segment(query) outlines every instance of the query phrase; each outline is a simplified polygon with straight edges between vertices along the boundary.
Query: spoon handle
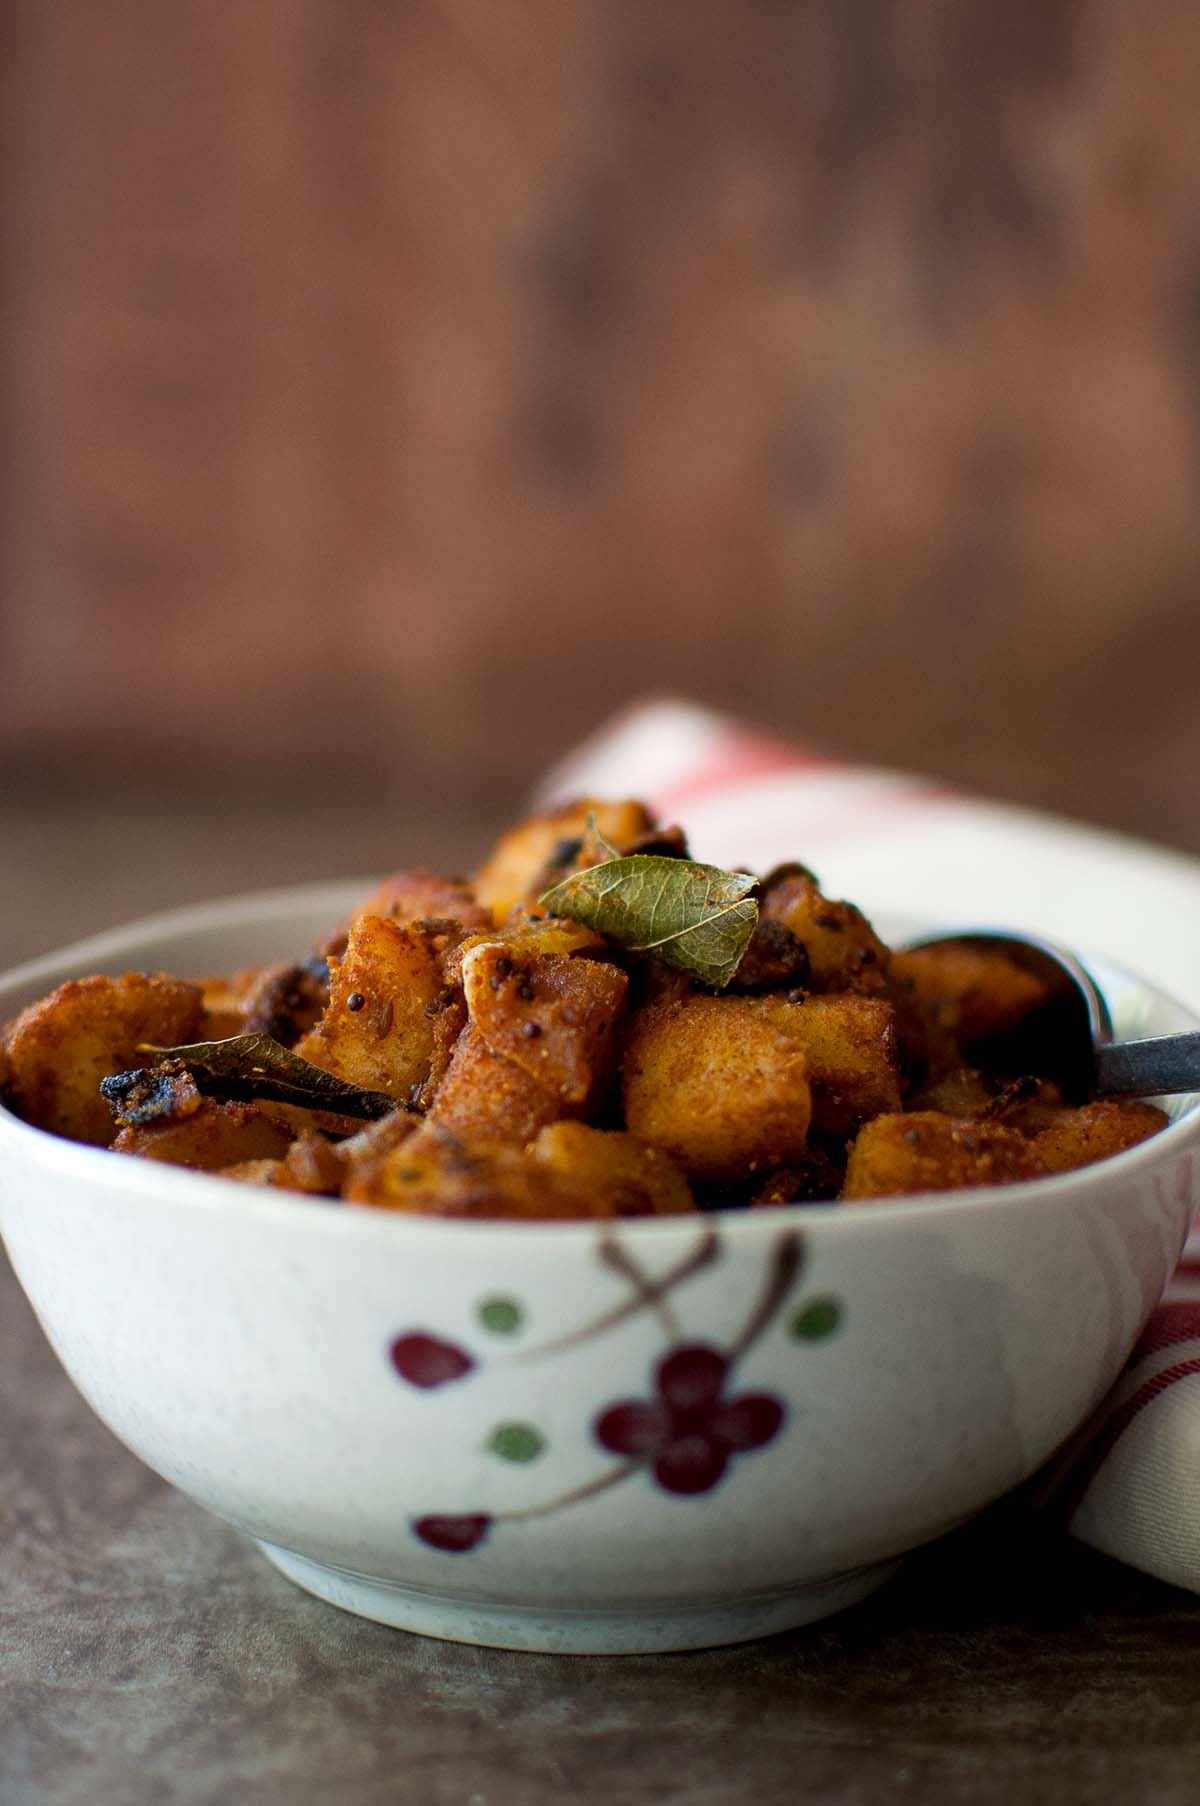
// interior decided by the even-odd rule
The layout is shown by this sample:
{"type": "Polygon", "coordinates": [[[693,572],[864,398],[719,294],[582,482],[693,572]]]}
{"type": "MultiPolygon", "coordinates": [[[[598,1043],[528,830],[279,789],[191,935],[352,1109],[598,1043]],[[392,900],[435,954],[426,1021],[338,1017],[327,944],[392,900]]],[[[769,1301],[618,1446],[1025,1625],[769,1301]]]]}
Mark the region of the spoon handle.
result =
{"type": "Polygon", "coordinates": [[[1200,1091],[1200,1030],[1148,1039],[1100,1045],[1096,1051],[1094,1088],[1097,1097],[1138,1096],[1142,1097],[1200,1091]]]}

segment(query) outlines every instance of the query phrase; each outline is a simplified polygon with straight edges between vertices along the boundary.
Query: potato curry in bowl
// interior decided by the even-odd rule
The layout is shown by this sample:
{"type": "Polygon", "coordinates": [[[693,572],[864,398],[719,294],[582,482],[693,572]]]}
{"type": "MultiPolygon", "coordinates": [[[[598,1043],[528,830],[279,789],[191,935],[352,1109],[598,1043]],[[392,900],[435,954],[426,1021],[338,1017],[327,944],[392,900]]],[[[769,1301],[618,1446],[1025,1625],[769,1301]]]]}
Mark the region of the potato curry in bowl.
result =
{"type": "Polygon", "coordinates": [[[1042,1178],[1114,1155],[1166,1126],[1166,1115],[1149,1102],[1070,1102],[1038,1071],[991,1074],[976,1064],[973,1050],[1028,1018],[1046,1002],[1040,980],[999,952],[930,947],[893,952],[854,904],[828,898],[806,866],[788,863],[762,875],[724,871],[691,859],[682,828],[658,826],[642,803],[587,800],[537,815],[508,831],[469,880],[410,869],[385,880],[315,948],[280,948],[281,963],[199,978],[147,972],[72,980],[20,1012],[0,1037],[0,1096],[27,1123],[72,1140],[351,1206],[464,1218],[567,1219],[645,1216],[820,1202],[858,1203],[1042,1178]]]}

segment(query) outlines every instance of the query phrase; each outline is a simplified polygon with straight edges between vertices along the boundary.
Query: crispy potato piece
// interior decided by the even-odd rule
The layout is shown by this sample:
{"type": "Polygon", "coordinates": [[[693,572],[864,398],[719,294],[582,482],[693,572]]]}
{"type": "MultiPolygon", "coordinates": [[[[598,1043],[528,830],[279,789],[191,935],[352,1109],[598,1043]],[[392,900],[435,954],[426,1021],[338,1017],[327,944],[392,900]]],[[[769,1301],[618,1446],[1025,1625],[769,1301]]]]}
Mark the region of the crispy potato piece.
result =
{"type": "Polygon", "coordinates": [[[900,1078],[892,1007],[880,998],[849,994],[812,997],[798,1002],[776,996],[753,1000],[779,1029],[804,1047],[812,1096],[812,1125],[819,1133],[842,1138],[876,1115],[900,1109],[900,1078]]]}
{"type": "Polygon", "coordinates": [[[469,1141],[523,1144],[534,1138],[543,1126],[565,1115],[578,1113],[521,1067],[491,1051],[477,1029],[469,1025],[459,1038],[448,1068],[428,1112],[429,1120],[469,1141]]]}
{"type": "Polygon", "coordinates": [[[545,954],[569,955],[593,953],[611,957],[611,947],[604,937],[588,926],[563,917],[550,917],[522,903],[514,906],[501,925],[467,937],[443,956],[443,970],[449,983],[461,983],[463,962],[478,946],[500,944],[512,958],[545,954]]]}
{"type": "Polygon", "coordinates": [[[850,903],[825,898],[814,876],[800,865],[779,866],[763,880],[759,922],[781,924],[807,955],[808,978],[795,980],[818,993],[833,992],[872,995],[881,991],[886,983],[890,953],[860,910],[850,903]]]}
{"type": "Polygon", "coordinates": [[[341,1151],[345,1144],[333,1143],[318,1133],[308,1132],[300,1135],[292,1142],[282,1161],[286,1174],[286,1182],[290,1188],[313,1195],[337,1196],[349,1167],[341,1151]]]}
{"type": "Polygon", "coordinates": [[[196,1039],[218,1040],[245,1032],[245,999],[273,968],[265,966],[255,966],[227,975],[207,977],[197,980],[203,995],[203,1014],[196,1039]]]}
{"type": "Polygon", "coordinates": [[[957,1066],[913,1092],[906,1099],[906,1108],[915,1112],[934,1110],[954,1117],[978,1117],[990,1108],[996,1097],[996,1088],[988,1083],[981,1073],[971,1067],[957,1066]]]}
{"type": "Polygon", "coordinates": [[[312,1194],[336,1196],[355,1167],[376,1161],[399,1146],[416,1132],[420,1119],[401,1108],[390,1115],[372,1122],[341,1142],[331,1142],[322,1135],[311,1131],[299,1135],[289,1148],[284,1158],[288,1184],[295,1189],[312,1194]]]}
{"type": "Polygon", "coordinates": [[[585,799],[531,817],[503,835],[475,876],[474,891],[478,902],[491,910],[494,923],[501,924],[515,905],[525,900],[534,904],[542,892],[577,868],[590,815],[594,812],[598,826],[605,839],[622,851],[653,831],[654,822],[642,803],[630,800],[614,803],[585,799]]]}
{"type": "Polygon", "coordinates": [[[554,1179],[525,1159],[518,1149],[491,1144],[475,1144],[448,1133],[438,1134],[431,1123],[397,1151],[355,1167],[344,1184],[342,1195],[347,1203],[410,1213],[463,1217],[539,1217],[580,1214],[568,1198],[566,1210],[554,1209],[554,1179]]]}
{"type": "Polygon", "coordinates": [[[255,1103],[221,1102],[206,1097],[192,1115],[123,1127],[111,1144],[115,1152],[211,1171],[252,1161],[281,1160],[289,1148],[290,1136],[255,1103]]]}
{"type": "Polygon", "coordinates": [[[240,1029],[231,1032],[264,1032],[285,1046],[293,1047],[300,1038],[316,1027],[329,1003],[330,989],[328,966],[324,958],[317,956],[302,962],[265,968],[246,992],[242,1008],[243,1021],[240,1029]]]}
{"type": "Polygon", "coordinates": [[[900,954],[893,954],[888,987],[883,994],[894,1010],[898,1061],[904,1085],[912,1092],[918,1092],[928,1085],[934,1084],[963,1066],[964,1056],[953,1036],[948,1033],[927,1001],[917,991],[914,983],[895,973],[900,954]]]}
{"type": "Polygon", "coordinates": [[[807,990],[810,980],[810,960],[807,948],[784,923],[760,915],[751,938],[732,978],[729,989],[734,992],[757,993],[783,989],[807,990]]]}
{"type": "Polygon", "coordinates": [[[130,973],[119,979],[96,977],[69,981],[48,997],[30,1006],[9,1025],[4,1035],[7,1092],[16,1113],[40,1128],[83,1142],[105,1145],[114,1137],[112,1110],[98,1089],[101,1078],[145,1064],[145,1056],[137,1050],[144,1044],[163,1046],[186,1043],[198,1037],[204,999],[199,986],[161,975],[130,973]]]}
{"type": "Polygon", "coordinates": [[[687,1180],[669,1156],[628,1133],[602,1130],[577,1121],[563,1120],[545,1127],[528,1149],[530,1158],[572,1183],[594,1192],[608,1207],[602,1214],[622,1216],[687,1212],[696,1208],[687,1180]]]}
{"type": "Polygon", "coordinates": [[[766,1207],[785,1204],[829,1201],[837,1198],[844,1182],[846,1167],[844,1152],[839,1144],[826,1144],[814,1139],[810,1129],[810,1146],[803,1160],[775,1171],[756,1189],[749,1201],[751,1207],[766,1207]]]}
{"type": "Polygon", "coordinates": [[[666,1150],[688,1174],[706,1178],[735,1178],[745,1172],[781,1166],[804,1155],[811,1112],[811,1099],[804,1046],[765,1013],[760,999],[695,995],[673,1002],[646,1006],[632,1014],[622,1067],[626,1125],[638,1137],[666,1150]]]}
{"type": "Polygon", "coordinates": [[[477,900],[470,885],[464,879],[443,877],[421,869],[393,873],[354,911],[347,928],[365,916],[387,917],[401,926],[409,926],[419,921],[455,921],[468,933],[489,929],[493,926],[490,911],[477,900]]]}
{"type": "Polygon", "coordinates": [[[586,1112],[611,1078],[617,1057],[616,1027],[626,1007],[628,975],[610,963],[555,954],[520,955],[504,944],[495,942],[472,947],[462,965],[464,993],[471,1024],[493,1054],[507,1059],[568,1107],[586,1112]]]}
{"type": "Polygon", "coordinates": [[[850,1149],[845,1182],[841,1195],[843,1201],[868,1201],[908,1193],[994,1185],[1043,1176],[1048,1170],[1030,1142],[1018,1132],[1003,1125],[950,1117],[929,1111],[881,1115],[864,1125],[850,1149]]]}
{"type": "Polygon", "coordinates": [[[293,1190],[299,1189],[290,1183],[289,1176],[284,1162],[276,1158],[260,1158],[248,1160],[218,1169],[219,1175],[239,1182],[264,1185],[293,1190]]]}
{"type": "Polygon", "coordinates": [[[428,1079],[434,1045],[434,1022],[444,984],[429,936],[380,917],[362,917],[353,925],[344,956],[330,960],[330,1002],[318,1025],[298,1043],[294,1051],[301,1057],[363,1088],[385,1091],[404,1103],[428,1079]]]}
{"type": "Polygon", "coordinates": [[[1065,1107],[1048,1113],[1050,1118],[1031,1138],[1031,1145],[1047,1171],[1058,1172],[1075,1169],[1109,1157],[1159,1132],[1170,1120],[1158,1107],[1143,1101],[1102,1100],[1076,1108],[1065,1107]]]}
{"type": "Polygon", "coordinates": [[[316,1024],[328,1003],[329,987],[327,964],[323,957],[316,956],[303,962],[251,967],[225,977],[212,977],[199,980],[204,997],[204,1012],[199,1039],[218,1040],[253,1031],[265,1032],[289,1048],[316,1024]]]}
{"type": "MultiPolygon", "coordinates": [[[[632,1189],[615,1183],[600,1188],[590,1176],[573,1174],[550,1161],[531,1158],[523,1150],[492,1141],[480,1143],[452,1135],[430,1122],[395,1152],[355,1169],[342,1192],[348,1202],[411,1212],[478,1218],[508,1217],[541,1219],[612,1218],[633,1200],[632,1189]]],[[[645,1210],[645,1194],[636,1201],[645,1210]]]]}
{"type": "Polygon", "coordinates": [[[594,930],[566,918],[548,917],[520,903],[510,913],[501,927],[467,937],[442,951],[439,957],[448,995],[457,994],[461,1000],[464,962],[481,947],[498,948],[515,962],[543,955],[571,956],[596,955],[612,961],[611,945],[594,930]]]}
{"type": "Polygon", "coordinates": [[[432,1018],[432,1042],[429,1070],[424,1083],[411,1094],[411,1102],[418,1111],[424,1112],[428,1110],[450,1066],[457,1046],[468,1020],[466,1005],[459,987],[447,987],[438,997],[432,1018]]]}
{"type": "Polygon", "coordinates": [[[999,952],[979,951],[966,947],[926,947],[898,953],[892,956],[890,979],[893,987],[914,993],[927,1016],[962,1049],[979,1040],[1006,1032],[1048,999],[1050,992],[1044,981],[999,952]]]}

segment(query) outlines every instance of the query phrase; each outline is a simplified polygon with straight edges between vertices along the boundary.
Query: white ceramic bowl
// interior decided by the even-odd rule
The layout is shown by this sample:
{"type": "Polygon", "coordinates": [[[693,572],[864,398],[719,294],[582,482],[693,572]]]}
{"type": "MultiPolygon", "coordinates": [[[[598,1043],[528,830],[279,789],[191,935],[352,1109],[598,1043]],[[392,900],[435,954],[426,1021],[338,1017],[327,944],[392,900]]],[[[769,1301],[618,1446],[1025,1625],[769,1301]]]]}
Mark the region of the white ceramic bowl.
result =
{"type": "MultiPolygon", "coordinates": [[[[1110,1385],[1164,1287],[1200,1198],[1200,1108],[1188,1098],[1161,1136],[1095,1168],[1013,1187],[845,1209],[829,1205],[617,1224],[483,1224],[411,1218],[259,1190],[58,1140],[0,1113],[0,1225],[15,1268],[61,1361],[91,1405],[136,1454],[193,1498],[252,1535],[286,1574],[335,1604],[411,1630],[488,1644],[551,1651],[657,1651],[730,1642],[814,1620],[867,1594],[906,1552],[952,1528],[1031,1474],[1082,1421],[1110,1385]]],[[[327,885],[160,916],[23,969],[0,984],[0,1021],[69,976],[134,967],[197,974],[290,955],[341,916],[362,888],[327,885]]],[[[1197,1019],[1146,987],[1092,960],[1124,1036],[1194,1027],[1197,1019]]]]}

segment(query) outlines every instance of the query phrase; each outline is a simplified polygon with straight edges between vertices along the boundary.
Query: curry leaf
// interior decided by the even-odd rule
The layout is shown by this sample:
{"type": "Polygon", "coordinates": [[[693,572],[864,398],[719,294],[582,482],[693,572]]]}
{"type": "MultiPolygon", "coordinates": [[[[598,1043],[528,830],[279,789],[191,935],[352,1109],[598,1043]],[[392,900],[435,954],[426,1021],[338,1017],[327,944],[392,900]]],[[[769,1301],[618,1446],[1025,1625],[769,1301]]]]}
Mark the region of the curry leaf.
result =
{"type": "MultiPolygon", "coordinates": [[[[169,1061],[191,1073],[199,1091],[226,1099],[265,1098],[306,1108],[328,1110],[347,1116],[372,1119],[383,1117],[399,1107],[397,1100],[386,1093],[363,1090],[302,1059],[265,1033],[253,1032],[216,1041],[162,1048],[142,1047],[139,1051],[155,1055],[155,1064],[169,1061]]],[[[137,1074],[118,1074],[101,1082],[101,1089],[116,1109],[137,1074]]]]}
{"type": "Polygon", "coordinates": [[[551,912],[586,924],[630,951],[650,954],[715,989],[723,989],[733,976],[757,923],[757,903],[749,894],[758,882],[752,875],[730,872],[685,858],[631,854],[573,873],[542,895],[539,903],[551,912]]]}

